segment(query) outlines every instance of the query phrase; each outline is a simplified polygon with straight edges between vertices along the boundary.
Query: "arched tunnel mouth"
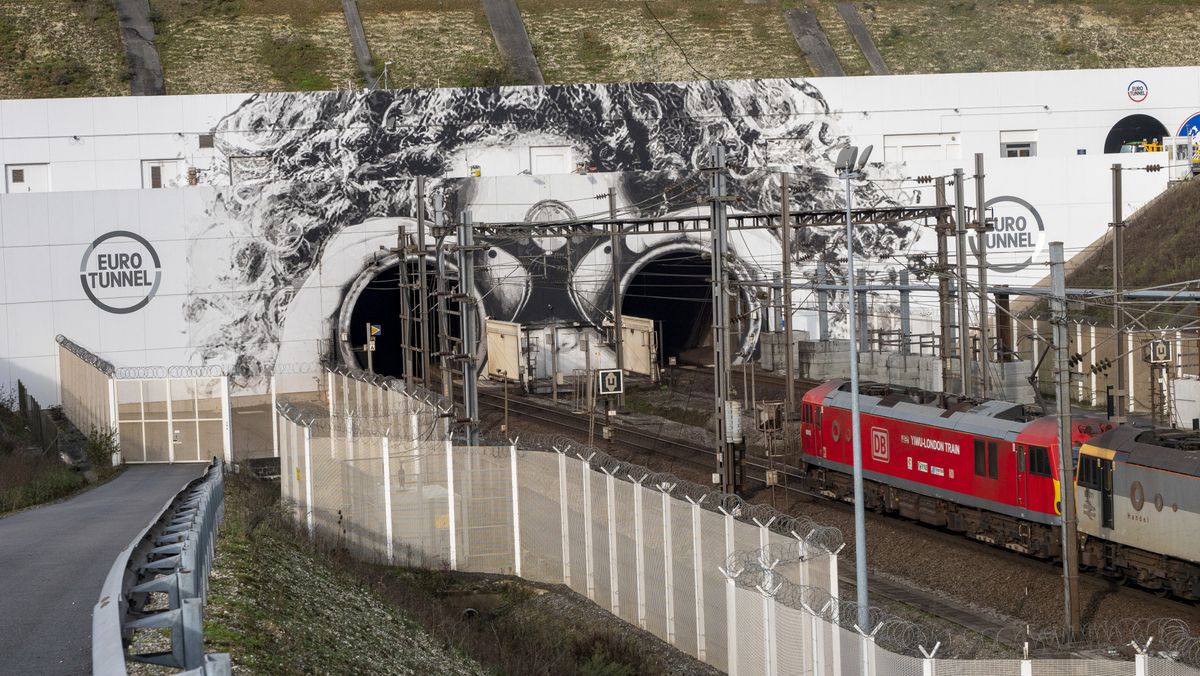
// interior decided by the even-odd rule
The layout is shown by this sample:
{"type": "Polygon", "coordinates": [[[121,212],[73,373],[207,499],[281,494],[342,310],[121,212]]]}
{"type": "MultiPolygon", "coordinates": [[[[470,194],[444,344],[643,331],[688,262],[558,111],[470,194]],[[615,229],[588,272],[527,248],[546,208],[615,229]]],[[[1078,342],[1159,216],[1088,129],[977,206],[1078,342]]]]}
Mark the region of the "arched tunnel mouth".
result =
{"type": "MultiPolygon", "coordinates": [[[[359,348],[366,344],[368,324],[377,325],[380,330],[375,339],[376,348],[371,357],[371,367],[374,373],[398,378],[405,376],[405,360],[402,348],[404,336],[402,314],[401,266],[399,262],[381,270],[369,281],[356,298],[349,317],[348,340],[350,348],[359,348]]],[[[424,300],[429,321],[426,330],[432,376],[437,377],[440,327],[436,290],[436,269],[427,263],[425,271],[427,294],[423,298],[418,288],[405,289],[409,300],[409,333],[412,344],[420,348],[419,305],[424,300]]],[[[462,335],[456,314],[457,303],[451,303],[446,323],[448,335],[457,338],[462,335]]],[[[354,365],[363,370],[367,370],[368,362],[366,351],[355,349],[353,353],[354,365]]],[[[406,262],[410,283],[415,285],[419,278],[416,274],[419,263],[411,259],[406,262]]],[[[422,379],[420,350],[412,352],[413,374],[422,379]]]]}
{"type": "MultiPolygon", "coordinates": [[[[632,276],[622,295],[622,314],[654,320],[659,336],[660,357],[665,365],[669,357],[675,357],[680,364],[712,365],[712,331],[713,317],[711,256],[697,251],[674,251],[657,256],[646,263],[632,276]]],[[[728,309],[734,340],[732,349],[736,350],[741,343],[749,321],[745,311],[747,305],[744,293],[738,293],[728,309]]]]}
{"type": "Polygon", "coordinates": [[[1164,125],[1154,117],[1143,114],[1134,114],[1121,119],[1112,127],[1105,140],[1105,154],[1121,153],[1123,146],[1127,143],[1156,142],[1161,143],[1163,138],[1169,136],[1168,132],[1164,125]]]}

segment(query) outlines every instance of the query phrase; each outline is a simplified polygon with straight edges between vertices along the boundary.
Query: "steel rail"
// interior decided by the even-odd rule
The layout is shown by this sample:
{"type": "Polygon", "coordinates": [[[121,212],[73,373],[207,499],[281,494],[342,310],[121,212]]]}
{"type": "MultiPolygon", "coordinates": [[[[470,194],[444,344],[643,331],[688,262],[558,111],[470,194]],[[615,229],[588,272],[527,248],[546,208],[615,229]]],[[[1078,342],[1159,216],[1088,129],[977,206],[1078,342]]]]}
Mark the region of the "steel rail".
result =
{"type": "Polygon", "coordinates": [[[184,675],[225,676],[232,672],[228,653],[204,655],[202,609],[208,590],[208,577],[215,553],[216,530],[224,514],[224,467],[220,459],[214,459],[205,475],[192,481],[165,504],[163,508],[117,557],[106,578],[92,616],[92,672],[99,676],[122,676],[128,673],[128,662],[133,661],[184,669],[184,675]],[[165,629],[170,631],[171,651],[159,653],[128,653],[128,644],[136,629],[165,629]],[[149,610],[144,607],[151,593],[165,593],[168,601],[166,610],[149,610]]]}

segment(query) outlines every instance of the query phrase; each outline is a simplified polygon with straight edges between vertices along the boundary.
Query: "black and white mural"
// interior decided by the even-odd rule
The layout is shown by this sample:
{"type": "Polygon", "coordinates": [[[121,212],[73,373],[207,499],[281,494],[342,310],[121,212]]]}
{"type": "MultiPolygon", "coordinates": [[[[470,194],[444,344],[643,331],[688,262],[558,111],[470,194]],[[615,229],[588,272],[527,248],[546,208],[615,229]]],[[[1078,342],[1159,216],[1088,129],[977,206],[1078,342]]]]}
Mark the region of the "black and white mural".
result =
{"type": "MultiPolygon", "coordinates": [[[[343,293],[351,292],[364,268],[379,262],[378,248],[395,246],[396,228],[415,215],[415,176],[429,177],[428,214],[443,201],[449,222],[470,211],[475,221],[563,220],[607,214],[608,202],[595,197],[614,187],[621,217],[658,217],[706,210],[708,149],[715,142],[726,147],[732,212],[776,211],[779,207],[779,170],[792,173],[793,209],[833,209],[845,206],[844,184],[833,175],[836,155],[847,142],[821,93],[804,80],[778,80],[318,93],[266,93],[252,96],[213,129],[222,160],[205,182],[217,185],[208,227],[226,236],[197,238],[190,259],[195,294],[184,310],[198,361],[224,365],[248,383],[273,370],[295,304],[319,269],[341,268],[343,293]],[[533,175],[536,165],[513,171],[535,148],[565,149],[576,173],[558,177],[533,175]],[[331,259],[339,251],[349,251],[345,240],[377,242],[366,261],[361,247],[349,264],[331,259]],[[489,177],[487,162],[494,157],[508,169],[509,178],[489,177]],[[482,166],[480,178],[462,178],[463,169],[482,166]]],[[[599,326],[611,308],[611,260],[608,238],[514,238],[492,241],[479,255],[478,293],[486,316],[528,324],[555,322],[599,326]]],[[[624,240],[620,275],[631,300],[641,294],[651,306],[656,296],[644,275],[660,278],[658,296],[664,304],[708,297],[699,257],[710,247],[704,235],[646,235],[624,240]],[[691,281],[682,297],[673,270],[691,281]]],[[[741,281],[771,280],[783,255],[774,232],[750,231],[732,235],[733,275],[741,281]]],[[[822,259],[836,272],[845,256],[844,231],[810,229],[794,243],[793,258],[800,263],[822,259]]],[[[918,233],[906,225],[864,229],[858,244],[865,257],[885,261],[911,247],[918,233]]],[[[905,195],[887,190],[890,169],[879,163],[869,169],[874,180],[855,185],[855,205],[904,202],[905,195]]],[[[754,311],[742,331],[743,351],[751,351],[762,317],[754,311]]],[[[326,329],[343,330],[349,313],[325,306],[326,329]]]]}

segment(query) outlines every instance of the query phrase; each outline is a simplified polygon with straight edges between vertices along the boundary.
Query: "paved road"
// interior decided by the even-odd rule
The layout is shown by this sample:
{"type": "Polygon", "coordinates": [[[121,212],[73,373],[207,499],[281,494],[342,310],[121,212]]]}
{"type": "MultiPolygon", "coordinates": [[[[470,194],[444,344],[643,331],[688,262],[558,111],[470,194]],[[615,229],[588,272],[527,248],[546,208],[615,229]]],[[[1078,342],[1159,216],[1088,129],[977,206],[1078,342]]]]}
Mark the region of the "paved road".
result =
{"type": "Polygon", "coordinates": [[[524,24],[522,16],[515,0],[483,0],[484,8],[500,54],[523,83],[531,85],[544,85],[544,80],[524,24]]]}
{"type": "Polygon", "coordinates": [[[825,77],[838,77],[846,75],[816,17],[810,10],[789,9],[784,12],[786,22],[807,59],[816,76],[825,77]]]}
{"type": "Polygon", "coordinates": [[[875,75],[891,75],[890,70],[876,46],[854,3],[838,3],[837,10],[842,17],[856,42],[863,53],[875,75]]]}
{"type": "Polygon", "coordinates": [[[0,675],[81,674],[91,673],[91,614],[106,576],[118,553],[143,529],[171,497],[206,468],[204,464],[131,466],[114,480],[64,502],[22,512],[0,520],[0,675]]]}
{"type": "Polygon", "coordinates": [[[377,84],[376,80],[380,75],[375,72],[375,67],[357,4],[357,0],[342,0],[343,10],[352,44],[353,49],[363,80],[364,86],[371,87],[377,84]]]}
{"type": "Polygon", "coordinates": [[[162,95],[166,93],[163,71],[155,40],[155,34],[148,0],[116,0],[121,35],[124,43],[131,76],[131,95],[162,95]]]}

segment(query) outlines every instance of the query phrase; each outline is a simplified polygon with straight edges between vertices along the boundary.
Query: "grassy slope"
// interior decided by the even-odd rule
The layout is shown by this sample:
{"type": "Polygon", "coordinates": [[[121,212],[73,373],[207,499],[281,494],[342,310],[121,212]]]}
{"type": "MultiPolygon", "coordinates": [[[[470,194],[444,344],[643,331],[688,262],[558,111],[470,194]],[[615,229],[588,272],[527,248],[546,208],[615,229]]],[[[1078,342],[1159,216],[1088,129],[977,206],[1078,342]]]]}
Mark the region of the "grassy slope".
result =
{"type": "MultiPolygon", "coordinates": [[[[1194,27],[1200,24],[1200,6],[1188,0],[879,0],[857,3],[882,53],[895,73],[1187,65],[1194,64],[1194,27]]],[[[781,17],[782,7],[807,7],[815,11],[849,75],[867,74],[867,67],[830,0],[777,0],[757,5],[737,0],[653,0],[650,7],[681,46],[677,48],[640,1],[519,0],[547,82],[695,79],[698,71],[713,78],[804,76],[810,72],[781,17]]],[[[360,83],[339,4],[330,0],[151,0],[168,89],[171,94],[331,88],[360,83]]],[[[128,92],[123,49],[110,0],[8,0],[0,4],[0,97],[121,95],[128,92]]],[[[475,0],[360,0],[365,27],[378,62],[391,61],[394,86],[456,86],[494,84],[507,81],[479,2],[475,0]]]]}
{"type": "MultiPolygon", "coordinates": [[[[1123,269],[1126,288],[1140,288],[1200,278],[1200,243],[1195,236],[1200,227],[1200,182],[1191,181],[1179,185],[1129,218],[1124,238],[1125,261],[1123,269]]],[[[1106,241],[1091,258],[1068,276],[1068,286],[1079,287],[1112,288],[1112,244],[1106,241]]],[[[1180,319],[1187,321],[1194,319],[1194,309],[1182,309],[1192,317],[1175,317],[1178,308],[1168,306],[1146,318],[1149,325],[1170,324],[1180,319]]],[[[1107,322],[1111,315],[1105,307],[1093,306],[1088,313],[1090,317],[1107,322]]]]}
{"type": "Polygon", "coordinates": [[[37,98],[71,96],[104,96],[129,94],[124,53],[112,0],[10,0],[0,3],[0,98],[37,98]]]}
{"type": "Polygon", "coordinates": [[[317,0],[151,0],[168,94],[324,89],[361,85],[343,16],[339,4],[317,0]]]}
{"type": "Polygon", "coordinates": [[[303,673],[340,674],[480,674],[485,672],[473,661],[447,648],[377,595],[299,540],[295,532],[262,515],[274,513],[269,494],[251,491],[233,478],[228,483],[226,519],[217,545],[217,559],[212,573],[210,602],[205,611],[205,646],[207,652],[229,652],[240,673],[262,674],[303,673]]]}
{"type": "Polygon", "coordinates": [[[1200,6],[1184,0],[1097,0],[1092,2],[1037,0],[881,0],[859,3],[860,11],[885,59],[895,73],[961,72],[1095,68],[1175,66],[1194,65],[1194,28],[1200,20],[1200,6]]]}

